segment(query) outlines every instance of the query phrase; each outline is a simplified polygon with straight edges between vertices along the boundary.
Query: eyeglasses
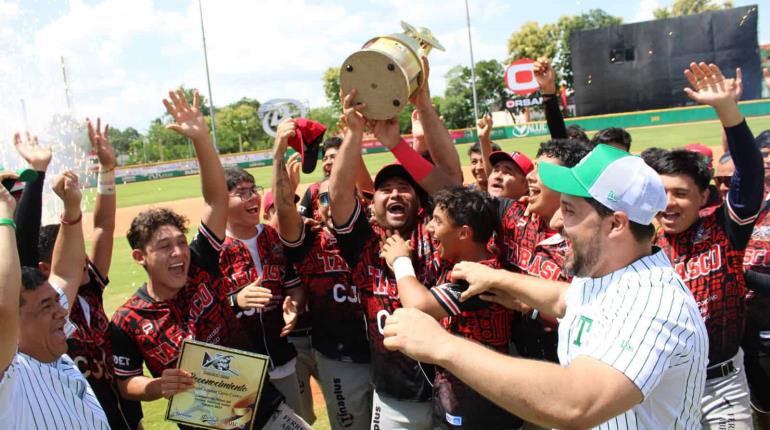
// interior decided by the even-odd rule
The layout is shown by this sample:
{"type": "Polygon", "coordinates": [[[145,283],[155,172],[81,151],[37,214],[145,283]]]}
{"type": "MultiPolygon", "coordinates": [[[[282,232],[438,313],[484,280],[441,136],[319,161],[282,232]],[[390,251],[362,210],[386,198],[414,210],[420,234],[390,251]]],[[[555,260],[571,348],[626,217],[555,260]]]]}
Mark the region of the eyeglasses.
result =
{"type": "Polygon", "coordinates": [[[717,187],[718,187],[723,184],[728,188],[730,188],[731,184],[731,176],[714,176],[714,181],[717,187]]]}
{"type": "Polygon", "coordinates": [[[250,188],[237,188],[231,196],[238,197],[242,200],[247,200],[253,196],[261,194],[264,190],[263,187],[256,185],[250,188]]]}
{"type": "Polygon", "coordinates": [[[328,192],[323,192],[318,195],[319,204],[323,207],[326,207],[330,205],[330,197],[328,192]]]}

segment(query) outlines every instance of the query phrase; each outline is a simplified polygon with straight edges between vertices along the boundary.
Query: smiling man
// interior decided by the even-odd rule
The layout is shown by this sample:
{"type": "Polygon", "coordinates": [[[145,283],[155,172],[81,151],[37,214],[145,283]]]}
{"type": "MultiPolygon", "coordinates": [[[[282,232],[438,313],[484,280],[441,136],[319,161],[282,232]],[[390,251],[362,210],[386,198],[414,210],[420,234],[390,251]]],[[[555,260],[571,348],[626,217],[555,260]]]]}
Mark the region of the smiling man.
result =
{"type": "Polygon", "coordinates": [[[699,401],[705,380],[707,336],[693,297],[673,270],[664,253],[650,245],[654,230],[651,224],[656,213],[665,207],[665,192],[659,176],[639,158],[606,145],[600,145],[572,169],[542,162],[538,170],[545,185],[561,193],[561,214],[554,223],[574,245],[566,266],[576,275],[570,284],[529,277],[470,262],[456,263],[451,275],[453,280],[465,279],[469,286],[462,299],[484,292],[509,295],[559,318],[559,364],[510,357],[444,332],[432,318],[414,309],[399,310],[386,321],[385,345],[419,360],[437,364],[498,405],[532,423],[551,428],[650,429],[666,428],[677,422],[677,428],[700,429],[699,401]]]}
{"type": "Polygon", "coordinates": [[[735,101],[734,95],[738,87],[733,79],[726,79],[715,65],[693,64],[685,73],[694,89],[687,93],[696,102],[713,106],[723,126],[734,167],[729,190],[722,205],[703,208],[707,201],[711,172],[699,154],[683,150],[669,151],[653,162],[652,166],[661,175],[668,197],[667,207],[656,217],[661,227],[654,242],[665,251],[677,271],[695,297],[709,333],[709,364],[706,387],[702,403],[704,428],[751,428],[752,422],[748,388],[740,345],[746,321],[745,295],[746,291],[743,262],[744,254],[762,203],[764,165],[750,130],[735,101]]]}
{"type": "MultiPolygon", "coordinates": [[[[383,247],[382,253],[389,266],[393,268],[397,282],[399,298],[405,308],[416,308],[427,313],[440,321],[449,332],[475,341],[504,354],[508,352],[512,315],[512,311],[496,303],[485,302],[478,299],[463,302],[459,300],[462,287],[458,284],[452,284],[450,274],[455,263],[462,261],[475,261],[493,268],[500,268],[499,260],[486,248],[493,231],[494,220],[490,199],[480,192],[460,187],[441,191],[434,195],[434,214],[427,227],[435,239],[438,259],[430,268],[435,271],[436,286],[425,286],[415,277],[409,246],[398,233],[389,237],[383,247]]],[[[507,412],[466,385],[450,372],[438,367],[433,385],[433,429],[507,429],[522,428],[521,419],[507,412]]]]}

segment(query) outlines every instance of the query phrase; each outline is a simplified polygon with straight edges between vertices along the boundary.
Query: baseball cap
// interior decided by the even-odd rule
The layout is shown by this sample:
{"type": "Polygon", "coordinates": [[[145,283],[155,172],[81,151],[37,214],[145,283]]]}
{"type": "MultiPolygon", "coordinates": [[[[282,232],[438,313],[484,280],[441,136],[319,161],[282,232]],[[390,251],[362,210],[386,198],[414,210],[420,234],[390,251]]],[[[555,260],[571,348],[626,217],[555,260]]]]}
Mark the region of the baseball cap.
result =
{"type": "Polygon", "coordinates": [[[295,118],[296,130],[296,135],[289,139],[288,145],[301,154],[302,168],[303,173],[311,173],[316,167],[319,152],[319,148],[326,130],[325,126],[319,122],[303,118],[295,118]]]}
{"type": "Polygon", "coordinates": [[[571,168],[543,162],[539,164],[539,175],[544,184],[555,191],[570,195],[595,199],[611,210],[625,212],[630,220],[643,225],[649,225],[657,213],[665,209],[667,205],[667,196],[660,176],[639,157],[605,144],[600,144],[580,161],[575,167],[571,168]]]}
{"type": "Polygon", "coordinates": [[[713,151],[709,147],[699,143],[695,143],[691,144],[685,145],[685,149],[689,151],[698,153],[702,155],[706,158],[710,171],[714,172],[713,171],[713,151]]]}
{"type": "MultiPolygon", "coordinates": [[[[17,193],[23,190],[24,186],[24,183],[33,181],[37,179],[38,173],[33,169],[27,169],[18,169],[15,171],[18,177],[17,179],[7,179],[2,181],[2,185],[8,190],[12,193],[17,193]]],[[[5,170],[0,165],[0,171],[5,170]]]]}
{"type": "MultiPolygon", "coordinates": [[[[264,195],[262,200],[263,214],[263,218],[267,221],[267,215],[268,211],[274,204],[274,200],[272,190],[267,190],[264,195]]],[[[295,204],[299,202],[300,198],[296,193],[293,200],[295,204]]]]}
{"type": "Polygon", "coordinates": [[[396,162],[387,165],[381,168],[377,173],[374,180],[374,186],[375,190],[379,188],[385,180],[394,177],[400,177],[406,180],[416,189],[419,187],[403,165],[396,162]]]}
{"type": "Polygon", "coordinates": [[[500,161],[512,161],[525,175],[531,172],[534,166],[531,160],[523,153],[516,151],[510,153],[503,151],[495,151],[490,154],[490,162],[493,166],[500,161]]]}

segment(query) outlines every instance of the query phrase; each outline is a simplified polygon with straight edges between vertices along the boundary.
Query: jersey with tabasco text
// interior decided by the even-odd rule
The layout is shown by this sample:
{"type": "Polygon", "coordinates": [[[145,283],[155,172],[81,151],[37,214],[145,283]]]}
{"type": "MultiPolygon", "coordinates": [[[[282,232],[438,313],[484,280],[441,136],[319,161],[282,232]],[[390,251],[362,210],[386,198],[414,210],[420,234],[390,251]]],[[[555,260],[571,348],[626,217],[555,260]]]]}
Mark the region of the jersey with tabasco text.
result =
{"type": "Polygon", "coordinates": [[[494,241],[498,257],[505,268],[545,279],[556,280],[562,275],[561,265],[549,258],[550,251],[542,249],[540,254],[535,254],[535,249],[540,242],[553,234],[546,223],[534,214],[526,215],[526,204],[510,199],[503,198],[496,200],[497,205],[498,227],[495,234],[494,241]]]}
{"type": "Polygon", "coordinates": [[[709,335],[709,363],[716,364],[731,358],[737,353],[743,333],[745,321],[745,307],[744,298],[746,291],[743,265],[745,242],[743,246],[735,246],[736,239],[731,240],[729,236],[744,235],[748,238],[753,224],[740,226],[728,219],[727,204],[701,212],[699,220],[685,231],[677,235],[668,235],[661,230],[657,233],[655,244],[661,247],[672,263],[674,268],[692,293],[698,305],[709,335]]]}
{"type": "Polygon", "coordinates": [[[142,374],[144,362],[153,376],[158,377],[164,369],[174,367],[184,338],[190,338],[210,343],[243,349],[246,344],[239,334],[243,332],[228,303],[222,283],[226,281],[219,271],[217,261],[223,243],[202,224],[190,245],[191,256],[187,284],[171,299],[157,301],[148,296],[146,284],[142,286],[127,302],[117,309],[113,316],[114,330],[112,335],[115,372],[116,376],[125,378],[142,374]]]}
{"type": "MultiPolygon", "coordinates": [[[[353,282],[359,289],[359,295],[365,314],[375,389],[378,393],[401,400],[426,401],[432,397],[430,383],[433,379],[433,366],[418,363],[399,352],[388,351],[383,344],[383,329],[386,318],[401,306],[396,281],[383,259],[380,258],[380,240],[385,234],[379,226],[370,224],[362,204],[357,201],[351,219],[342,226],[336,226],[335,231],[341,253],[352,269],[353,282]]],[[[408,236],[413,248],[413,261],[418,280],[425,285],[436,285],[430,267],[435,264],[435,249],[432,239],[427,230],[428,216],[422,209],[417,217],[412,233],[408,236]]]]}
{"type": "MultiPolygon", "coordinates": [[[[744,258],[744,269],[770,275],[770,202],[766,200],[754,226],[751,238],[747,246],[744,258]]],[[[749,290],[746,295],[747,325],[747,338],[757,332],[770,330],[770,312],[766,311],[770,308],[770,296],[749,290]]]]}
{"type": "MultiPolygon", "coordinates": [[[[433,296],[449,315],[440,321],[444,327],[452,333],[480,343],[503,354],[508,354],[508,343],[511,333],[512,311],[496,303],[485,302],[477,298],[463,302],[459,300],[461,291],[455,290],[446,282],[451,282],[451,272],[453,265],[444,261],[436,276],[438,285],[430,289],[433,296]]],[[[472,389],[448,371],[437,367],[434,386],[433,413],[433,428],[502,429],[517,428],[522,425],[520,419],[504,410],[472,389]]],[[[494,257],[478,263],[497,269],[503,267],[494,257]]]]}
{"type": "Polygon", "coordinates": [[[294,274],[293,269],[287,265],[284,249],[276,229],[261,223],[256,229],[256,248],[259,256],[254,256],[245,242],[228,236],[225,240],[219,259],[220,269],[228,281],[226,293],[229,295],[234,294],[261,276],[261,286],[270,290],[272,294],[271,302],[263,309],[248,309],[238,311],[236,315],[245,329],[249,334],[254,345],[263,346],[269,353],[272,367],[284,365],[297,355],[295,347],[288,342],[288,338],[279,336],[284,325],[282,306],[286,290],[299,286],[299,281],[294,274]]]}
{"type": "Polygon", "coordinates": [[[310,226],[305,226],[299,239],[294,242],[288,242],[282,238],[288,258],[294,263],[295,269],[308,293],[308,304],[312,330],[312,347],[331,359],[361,363],[369,363],[369,352],[362,309],[359,300],[358,288],[353,284],[351,271],[346,261],[342,258],[336,236],[325,228],[315,233],[310,226]]]}

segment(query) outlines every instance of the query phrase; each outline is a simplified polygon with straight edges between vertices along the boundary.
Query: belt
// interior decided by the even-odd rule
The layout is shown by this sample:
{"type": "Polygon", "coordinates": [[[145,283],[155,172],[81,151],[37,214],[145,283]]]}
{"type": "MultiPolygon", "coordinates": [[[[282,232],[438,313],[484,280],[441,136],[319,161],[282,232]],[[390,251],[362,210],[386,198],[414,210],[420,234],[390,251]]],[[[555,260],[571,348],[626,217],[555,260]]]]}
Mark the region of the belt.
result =
{"type": "Polygon", "coordinates": [[[706,375],[708,380],[719,378],[727,376],[736,371],[734,364],[732,359],[719,364],[712,367],[707,368],[707,372],[706,375]]]}

